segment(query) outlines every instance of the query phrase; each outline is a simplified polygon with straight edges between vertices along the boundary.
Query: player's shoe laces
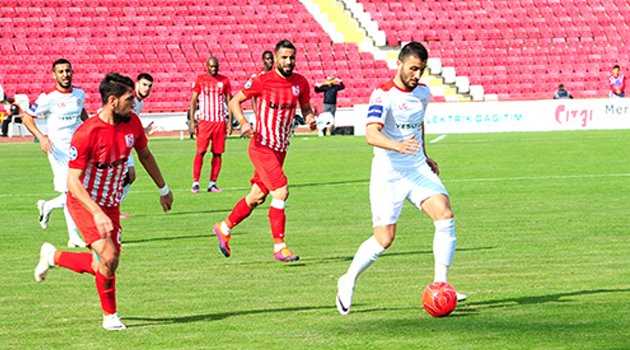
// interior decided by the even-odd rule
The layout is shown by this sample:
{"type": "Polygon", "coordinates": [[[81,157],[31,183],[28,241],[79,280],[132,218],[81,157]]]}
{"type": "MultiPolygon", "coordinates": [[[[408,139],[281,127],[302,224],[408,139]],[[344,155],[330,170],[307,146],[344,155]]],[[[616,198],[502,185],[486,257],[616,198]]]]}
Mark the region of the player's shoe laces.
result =
{"type": "Polygon", "coordinates": [[[82,240],[79,238],[75,238],[73,239],[69,239],[67,243],[67,247],[70,248],[83,248],[87,247],[86,243],[82,240]]]}
{"type": "Polygon", "coordinates": [[[104,315],[103,318],[102,326],[105,330],[112,331],[117,331],[124,330],[127,328],[121,321],[116,312],[115,314],[108,315],[104,315]]]}
{"type": "Polygon", "coordinates": [[[222,254],[226,257],[230,257],[231,253],[231,249],[229,244],[230,238],[231,240],[231,235],[227,235],[222,232],[220,224],[215,224],[213,227],[213,231],[218,240],[219,248],[222,254]]]}
{"type": "Polygon", "coordinates": [[[197,183],[193,183],[191,188],[191,192],[194,193],[199,193],[200,189],[200,185],[197,183]]]}
{"type": "Polygon", "coordinates": [[[344,316],[349,314],[355,285],[344,273],[338,280],[338,286],[336,298],[336,306],[339,313],[344,316]]]}
{"type": "Polygon", "coordinates": [[[51,244],[46,242],[41,245],[40,251],[40,258],[38,263],[35,268],[34,273],[34,278],[36,282],[41,282],[45,279],[46,275],[50,268],[54,267],[54,257],[56,252],[56,248],[51,244]]]}
{"type": "Polygon", "coordinates": [[[218,193],[223,191],[222,189],[215,185],[212,185],[207,188],[207,192],[218,193]]]}
{"type": "Polygon", "coordinates": [[[285,247],[274,253],[274,259],[281,262],[294,262],[299,260],[299,256],[298,256],[294,254],[286,247],[285,247]]]}
{"type": "Polygon", "coordinates": [[[462,293],[456,292],[457,300],[459,302],[464,301],[466,300],[468,296],[466,294],[462,293]]]}
{"type": "Polygon", "coordinates": [[[37,206],[39,214],[39,223],[42,228],[43,229],[47,229],[49,220],[50,218],[51,211],[45,212],[44,213],[44,208],[46,201],[44,200],[38,200],[37,202],[37,206]]]}

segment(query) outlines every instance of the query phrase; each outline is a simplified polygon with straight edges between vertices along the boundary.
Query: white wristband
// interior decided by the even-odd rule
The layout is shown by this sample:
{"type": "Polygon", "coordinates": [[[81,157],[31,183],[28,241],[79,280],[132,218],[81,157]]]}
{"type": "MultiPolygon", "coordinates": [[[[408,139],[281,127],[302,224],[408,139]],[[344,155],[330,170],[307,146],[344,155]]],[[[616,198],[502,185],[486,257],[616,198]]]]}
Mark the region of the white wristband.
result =
{"type": "Polygon", "coordinates": [[[165,182],[165,185],[161,188],[159,188],[160,197],[161,196],[165,196],[169,194],[170,190],[167,184],[165,182]]]}

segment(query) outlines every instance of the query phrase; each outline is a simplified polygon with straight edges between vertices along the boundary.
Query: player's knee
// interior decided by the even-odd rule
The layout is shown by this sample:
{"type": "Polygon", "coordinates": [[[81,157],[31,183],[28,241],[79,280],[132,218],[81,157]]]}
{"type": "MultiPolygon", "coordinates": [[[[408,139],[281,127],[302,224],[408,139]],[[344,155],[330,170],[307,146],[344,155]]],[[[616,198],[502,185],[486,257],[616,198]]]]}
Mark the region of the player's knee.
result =
{"type": "Polygon", "coordinates": [[[129,184],[133,183],[136,179],[136,173],[134,168],[132,167],[131,166],[128,170],[128,182],[129,184]]]}
{"type": "Polygon", "coordinates": [[[287,186],[284,186],[273,191],[272,193],[272,197],[279,200],[286,201],[287,200],[289,195],[289,191],[287,186]]]}
{"type": "Polygon", "coordinates": [[[102,267],[107,273],[109,275],[113,275],[115,272],[117,268],[118,264],[118,256],[115,254],[104,254],[104,255],[100,257],[100,263],[102,267]]]}
{"type": "Polygon", "coordinates": [[[396,236],[390,235],[379,235],[381,236],[376,236],[376,238],[378,242],[384,249],[388,249],[393,244],[395,237],[396,236]]]}
{"type": "Polygon", "coordinates": [[[208,151],[205,151],[197,150],[196,155],[200,157],[204,157],[207,152],[208,151]]]}
{"type": "Polygon", "coordinates": [[[436,219],[439,220],[445,220],[452,219],[454,218],[454,214],[451,208],[447,207],[445,207],[439,212],[436,219]]]}

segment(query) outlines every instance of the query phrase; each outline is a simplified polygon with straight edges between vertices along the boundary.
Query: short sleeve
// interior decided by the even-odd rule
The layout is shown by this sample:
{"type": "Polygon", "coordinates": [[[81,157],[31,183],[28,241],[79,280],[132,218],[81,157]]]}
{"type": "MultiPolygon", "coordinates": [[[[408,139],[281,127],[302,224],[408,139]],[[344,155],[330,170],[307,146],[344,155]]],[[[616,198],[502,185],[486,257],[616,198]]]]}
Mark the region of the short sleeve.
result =
{"type": "Polygon", "coordinates": [[[382,89],[378,88],[372,92],[369,102],[366,124],[370,124],[375,123],[384,125],[385,123],[384,119],[389,111],[389,104],[386,98],[386,94],[382,89]]]}
{"type": "Polygon", "coordinates": [[[230,80],[226,78],[224,81],[224,90],[226,95],[229,96],[232,94],[232,90],[230,80]]]}
{"type": "Polygon", "coordinates": [[[200,92],[201,94],[201,77],[198,77],[193,85],[192,91],[199,94],[200,92]]]}
{"type": "Polygon", "coordinates": [[[247,81],[244,86],[242,90],[241,90],[243,93],[247,98],[259,96],[261,95],[262,87],[262,85],[261,76],[259,76],[254,78],[247,81]]]}
{"type": "Polygon", "coordinates": [[[134,149],[137,151],[141,150],[147,147],[148,143],[148,139],[145,134],[144,129],[140,120],[140,118],[134,115],[131,120],[135,139],[134,144],[134,149]]]}
{"type": "Polygon", "coordinates": [[[91,144],[89,139],[90,135],[88,128],[82,127],[85,125],[81,125],[76,131],[73,136],[71,142],[69,153],[69,158],[70,160],[68,164],[69,168],[78,169],[85,169],[90,158],[91,149],[90,144],[91,144]]]}
{"type": "Polygon", "coordinates": [[[307,80],[303,78],[300,83],[300,90],[299,101],[301,106],[303,106],[309,103],[310,103],[310,88],[309,84],[307,80]]]}
{"type": "Polygon", "coordinates": [[[50,111],[50,99],[48,95],[42,92],[38,97],[33,105],[30,106],[30,110],[27,113],[33,116],[40,117],[47,117],[50,111]]]}

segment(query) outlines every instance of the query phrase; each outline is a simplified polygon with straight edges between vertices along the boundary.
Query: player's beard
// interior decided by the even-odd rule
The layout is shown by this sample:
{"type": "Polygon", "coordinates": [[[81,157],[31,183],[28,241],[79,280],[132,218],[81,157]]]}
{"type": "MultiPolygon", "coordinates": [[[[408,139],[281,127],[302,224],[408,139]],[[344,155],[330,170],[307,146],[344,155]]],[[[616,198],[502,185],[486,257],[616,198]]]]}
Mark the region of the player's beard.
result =
{"type": "Polygon", "coordinates": [[[68,80],[67,82],[62,81],[58,81],[59,86],[63,89],[68,90],[72,85],[72,80],[68,80]]]}
{"type": "Polygon", "coordinates": [[[278,71],[285,77],[289,77],[292,73],[294,68],[293,66],[288,66],[284,67],[279,67],[278,71]]]}
{"type": "Polygon", "coordinates": [[[113,114],[114,119],[114,123],[117,124],[122,123],[126,123],[130,121],[131,117],[131,115],[129,114],[125,116],[115,112],[113,114]]]}

